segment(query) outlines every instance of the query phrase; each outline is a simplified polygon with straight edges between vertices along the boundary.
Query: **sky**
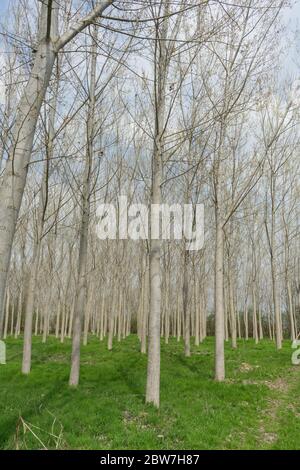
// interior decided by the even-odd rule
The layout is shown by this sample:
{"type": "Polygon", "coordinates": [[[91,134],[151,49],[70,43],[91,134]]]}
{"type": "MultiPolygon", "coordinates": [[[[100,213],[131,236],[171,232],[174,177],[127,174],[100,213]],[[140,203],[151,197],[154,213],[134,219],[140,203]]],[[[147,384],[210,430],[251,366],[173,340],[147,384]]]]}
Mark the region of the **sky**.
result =
{"type": "Polygon", "coordinates": [[[1,13],[6,10],[9,2],[9,0],[0,0],[0,13],[1,13]]]}
{"type": "MultiPolygon", "coordinates": [[[[287,31],[293,32],[297,30],[300,34],[300,0],[297,0],[293,7],[285,9],[283,15],[286,25],[287,31]]],[[[286,56],[286,69],[288,73],[295,75],[296,72],[298,76],[299,72],[297,73],[297,67],[295,63],[296,59],[299,65],[300,63],[300,59],[297,60],[297,51],[295,45],[289,48],[288,53],[286,56]]],[[[298,52],[300,51],[300,47],[298,47],[298,52]]]]}
{"type": "MultiPolygon", "coordinates": [[[[286,8],[283,14],[286,24],[289,30],[294,30],[298,27],[300,30],[300,0],[292,0],[293,6],[292,8],[286,8]]],[[[0,23],[2,16],[7,10],[9,3],[12,2],[16,3],[20,0],[0,0],[0,23]]],[[[295,54],[295,50],[291,50],[288,55],[288,66],[293,67],[292,61],[295,54]]]]}
{"type": "MultiPolygon", "coordinates": [[[[282,64],[282,75],[283,79],[291,76],[292,79],[299,78],[300,72],[299,74],[300,59],[297,58],[297,52],[295,44],[293,45],[287,45],[287,52],[284,56],[285,58],[282,64]]],[[[299,32],[299,39],[300,37],[300,0],[292,0],[293,6],[284,10],[283,15],[286,27],[288,32],[295,32],[297,29],[299,32]]],[[[20,0],[0,0],[0,33],[1,31],[1,20],[3,16],[6,12],[8,8],[9,3],[12,2],[16,3],[20,0]]],[[[3,99],[3,85],[0,77],[0,103],[3,99]]],[[[0,70],[2,69],[1,65],[3,62],[3,54],[1,54],[1,34],[0,36],[0,70]]],[[[298,53],[300,53],[300,46],[298,49],[298,53]]],[[[261,0],[262,2],[265,0],[261,0]]]]}

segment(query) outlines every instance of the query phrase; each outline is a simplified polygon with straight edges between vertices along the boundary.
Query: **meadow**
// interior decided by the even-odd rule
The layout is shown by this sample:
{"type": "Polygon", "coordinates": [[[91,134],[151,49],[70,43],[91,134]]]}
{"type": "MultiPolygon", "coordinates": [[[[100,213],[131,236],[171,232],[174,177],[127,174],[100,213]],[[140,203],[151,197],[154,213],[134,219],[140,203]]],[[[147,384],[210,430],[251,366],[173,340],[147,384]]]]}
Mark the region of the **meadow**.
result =
{"type": "Polygon", "coordinates": [[[282,351],[277,351],[272,341],[264,340],[255,346],[254,341],[239,341],[237,351],[226,344],[226,382],[217,384],[213,379],[214,349],[214,338],[208,338],[197,347],[193,346],[191,358],[183,356],[183,343],[172,338],[167,345],[162,341],[161,388],[161,406],[159,410],[145,404],[146,356],[139,353],[139,342],[137,336],[131,335],[121,342],[115,342],[112,352],[107,350],[106,344],[91,336],[87,346],[82,347],[80,384],[75,390],[68,386],[71,346],[71,341],[67,339],[63,345],[51,336],[44,345],[41,337],[34,337],[33,346],[32,371],[28,376],[21,375],[22,339],[7,338],[7,365],[0,365],[0,449],[233,449],[300,449],[300,366],[291,365],[291,342],[285,340],[282,351]]]}

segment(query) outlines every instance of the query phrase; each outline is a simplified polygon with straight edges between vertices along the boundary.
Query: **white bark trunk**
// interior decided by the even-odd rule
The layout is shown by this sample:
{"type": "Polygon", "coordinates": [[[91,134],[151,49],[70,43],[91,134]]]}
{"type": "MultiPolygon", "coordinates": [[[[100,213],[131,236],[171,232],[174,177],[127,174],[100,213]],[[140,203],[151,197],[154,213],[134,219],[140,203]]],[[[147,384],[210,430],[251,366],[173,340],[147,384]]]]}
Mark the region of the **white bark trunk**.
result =
{"type": "Polygon", "coordinates": [[[12,138],[13,142],[2,178],[0,190],[0,245],[0,332],[2,328],[3,303],[10,261],[13,239],[26,181],[28,166],[31,155],[35,130],[40,111],[51,75],[56,55],[54,43],[57,35],[57,7],[50,8],[51,12],[51,32],[48,32],[48,0],[43,3],[41,11],[40,28],[39,34],[40,40],[31,74],[20,101],[16,116],[16,121],[12,131],[12,138]]]}
{"type": "Polygon", "coordinates": [[[3,311],[4,299],[11,254],[12,245],[25,186],[29,161],[31,156],[36,126],[40,111],[51,76],[57,52],[81,31],[93,22],[112,2],[111,0],[105,1],[96,6],[90,14],[80,20],[58,40],[57,34],[58,20],[58,2],[51,0],[44,0],[41,7],[39,37],[39,43],[32,71],[20,101],[16,115],[16,120],[12,132],[12,144],[0,187],[0,312],[0,337],[3,329],[3,311]]]}
{"type": "Polygon", "coordinates": [[[81,218],[80,239],[78,265],[78,273],[76,295],[75,301],[72,346],[72,352],[71,367],[69,383],[70,386],[77,386],[79,381],[80,365],[80,347],[83,315],[86,310],[86,298],[87,294],[86,273],[86,269],[88,250],[88,234],[90,211],[90,192],[92,168],[93,157],[94,133],[95,94],[97,53],[96,46],[96,33],[94,29],[94,36],[92,50],[92,57],[90,83],[89,102],[87,126],[87,152],[85,164],[84,177],[81,204],[81,218]]]}
{"type": "MultiPolygon", "coordinates": [[[[160,334],[161,312],[161,269],[160,265],[161,251],[161,240],[152,239],[150,235],[149,271],[150,273],[150,301],[148,339],[148,360],[147,371],[146,402],[158,407],[160,402],[160,334]]],[[[166,47],[167,25],[166,21],[162,24],[161,31],[156,31],[157,42],[155,46],[155,133],[154,146],[152,160],[152,175],[151,204],[161,204],[161,194],[163,149],[164,120],[165,102],[165,84],[167,69],[167,51],[166,47]]],[[[164,13],[168,13],[168,5],[166,1],[164,5],[164,13]]]]}
{"type": "Polygon", "coordinates": [[[225,379],[225,366],[224,343],[224,309],[223,286],[223,267],[224,235],[219,212],[216,208],[216,234],[215,257],[215,380],[222,381],[225,379]]]}

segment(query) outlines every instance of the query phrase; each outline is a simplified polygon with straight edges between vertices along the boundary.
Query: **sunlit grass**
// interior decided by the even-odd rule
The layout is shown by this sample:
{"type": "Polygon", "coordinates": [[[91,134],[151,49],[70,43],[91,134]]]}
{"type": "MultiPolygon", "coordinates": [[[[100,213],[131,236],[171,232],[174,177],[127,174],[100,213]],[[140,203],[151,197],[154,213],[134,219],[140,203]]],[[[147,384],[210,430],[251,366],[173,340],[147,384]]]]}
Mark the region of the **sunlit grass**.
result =
{"type": "Polygon", "coordinates": [[[226,360],[227,378],[225,383],[215,383],[213,379],[213,338],[208,338],[198,347],[192,347],[192,357],[186,359],[183,354],[183,344],[172,338],[167,346],[162,340],[161,405],[160,411],[144,404],[144,396],[146,376],[146,357],[139,352],[139,341],[134,334],[120,343],[115,342],[113,351],[107,351],[105,342],[100,342],[96,337],[90,337],[88,346],[82,348],[80,386],[75,390],[68,387],[69,366],[71,343],[69,339],[63,345],[53,337],[44,345],[40,337],[34,338],[32,372],[28,377],[21,375],[22,340],[7,339],[7,365],[0,367],[0,449],[28,448],[105,449],[208,449],[271,448],[294,449],[300,448],[300,367],[291,365],[291,344],[287,340],[280,352],[276,351],[273,343],[265,340],[256,346],[253,341],[240,341],[237,350],[233,350],[226,344],[226,360]]]}

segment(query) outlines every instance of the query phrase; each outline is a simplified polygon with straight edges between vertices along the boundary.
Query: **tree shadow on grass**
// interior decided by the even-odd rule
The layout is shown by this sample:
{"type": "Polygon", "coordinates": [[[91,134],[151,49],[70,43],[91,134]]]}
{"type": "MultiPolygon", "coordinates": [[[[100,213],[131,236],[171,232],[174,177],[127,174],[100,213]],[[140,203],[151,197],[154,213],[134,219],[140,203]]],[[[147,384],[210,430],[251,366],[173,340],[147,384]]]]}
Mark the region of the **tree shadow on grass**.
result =
{"type": "Polygon", "coordinates": [[[145,395],[145,385],[144,381],[137,380],[137,378],[140,378],[141,374],[137,374],[137,373],[134,369],[134,364],[126,365],[119,364],[117,369],[120,374],[120,376],[125,382],[128,388],[137,399],[140,402],[144,403],[145,395]]]}
{"type": "Polygon", "coordinates": [[[199,357],[199,361],[195,365],[195,356],[193,353],[191,357],[185,357],[183,353],[177,355],[177,360],[184,370],[186,369],[190,371],[193,375],[197,375],[200,379],[205,380],[209,380],[213,379],[213,363],[210,357],[202,360],[199,357]],[[204,361],[210,360],[209,365],[204,361]]]}
{"type": "MultiPolygon", "coordinates": [[[[10,449],[12,448],[7,446],[13,441],[15,442],[17,427],[20,416],[27,421],[30,421],[30,418],[37,415],[37,402],[32,402],[27,407],[19,411],[19,415],[7,419],[3,421],[1,426],[0,445],[0,449],[10,449]]],[[[45,394],[43,394],[41,405],[46,402],[47,407],[51,409],[51,402],[55,397],[56,393],[58,393],[62,386],[66,383],[64,378],[55,381],[52,388],[45,394]]],[[[38,446],[38,440],[37,442],[37,448],[38,446]]],[[[52,418],[55,419],[55,417],[52,418]]]]}

